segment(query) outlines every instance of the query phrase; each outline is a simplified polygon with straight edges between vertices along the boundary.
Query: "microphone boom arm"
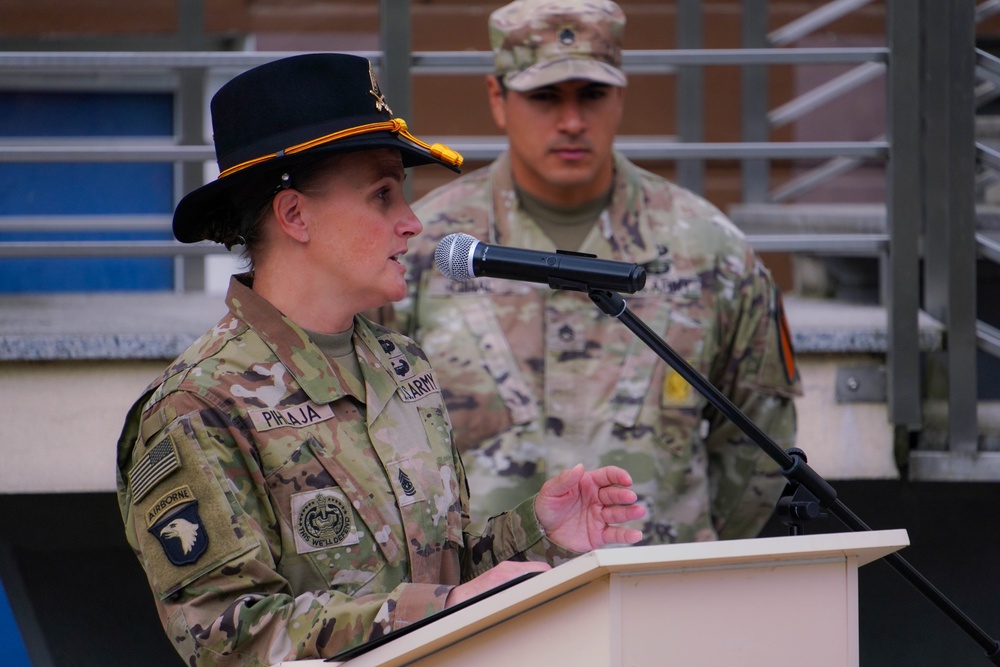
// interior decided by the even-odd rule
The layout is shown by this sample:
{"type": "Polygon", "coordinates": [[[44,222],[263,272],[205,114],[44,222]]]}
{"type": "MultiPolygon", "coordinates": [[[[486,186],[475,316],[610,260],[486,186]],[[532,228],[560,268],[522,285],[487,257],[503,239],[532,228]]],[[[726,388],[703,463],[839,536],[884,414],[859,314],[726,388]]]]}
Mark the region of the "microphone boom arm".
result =
{"type": "MultiPolygon", "coordinates": [[[[780,466],[782,473],[793,487],[802,486],[815,497],[820,507],[827,510],[853,531],[858,532],[872,530],[838,499],[834,488],[807,464],[800,450],[793,449],[787,452],[779,446],[710,382],[702,376],[628,308],[623,297],[619,293],[603,290],[588,290],[588,296],[606,314],[618,319],[752,440],[773,460],[780,466]]],[[[994,665],[1000,665],[1000,644],[984,631],[910,564],[897,553],[893,552],[884,557],[887,563],[975,641],[979,644],[994,665]]]]}

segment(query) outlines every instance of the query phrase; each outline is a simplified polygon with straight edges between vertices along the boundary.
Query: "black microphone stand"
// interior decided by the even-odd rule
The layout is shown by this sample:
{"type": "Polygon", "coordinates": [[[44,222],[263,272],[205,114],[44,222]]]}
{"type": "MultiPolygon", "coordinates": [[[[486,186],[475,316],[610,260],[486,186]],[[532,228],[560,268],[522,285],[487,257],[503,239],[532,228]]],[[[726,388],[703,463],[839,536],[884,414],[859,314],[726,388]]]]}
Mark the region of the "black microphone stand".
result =
{"type": "MultiPolygon", "coordinates": [[[[788,481],[784,494],[778,502],[777,512],[793,535],[800,534],[803,523],[827,510],[854,532],[873,530],[838,500],[834,488],[807,464],[805,455],[800,449],[790,448],[787,452],[780,447],[706,379],[702,376],[628,308],[622,296],[615,292],[586,288],[589,297],[603,312],[622,322],[724,415],[757,444],[763,451],[781,467],[781,472],[788,481]]],[[[894,552],[884,557],[887,563],[979,644],[994,665],[1000,665],[1000,644],[986,633],[901,556],[894,552]]]]}

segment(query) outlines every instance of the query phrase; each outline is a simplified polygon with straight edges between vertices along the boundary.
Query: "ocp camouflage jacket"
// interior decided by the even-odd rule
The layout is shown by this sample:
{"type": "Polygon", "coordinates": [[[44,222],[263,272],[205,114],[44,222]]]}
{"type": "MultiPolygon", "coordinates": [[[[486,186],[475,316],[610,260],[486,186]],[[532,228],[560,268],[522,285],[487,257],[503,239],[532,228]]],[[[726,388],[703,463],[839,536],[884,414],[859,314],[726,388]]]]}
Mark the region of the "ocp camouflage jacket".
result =
{"type": "Polygon", "coordinates": [[[303,331],[235,277],[226,300],[230,311],[156,380],[129,413],[118,447],[118,494],[127,537],[146,571],[166,633],[188,664],[270,665],[285,660],[332,655],[441,610],[450,588],[513,556],[556,562],[573,555],[545,540],[530,501],[495,519],[481,537],[466,533],[468,493],[462,462],[452,443],[452,431],[435,376],[422,352],[411,340],[356,316],[353,341],[365,383],[331,363],[303,331]]]}
{"type": "MultiPolygon", "coordinates": [[[[446,234],[465,233],[487,243],[554,252],[553,243],[520,206],[506,153],[488,167],[469,173],[430,193],[413,206],[424,227],[405,257],[411,294],[395,308],[395,327],[418,340],[437,372],[473,490],[472,518],[477,521],[536,492],[543,480],[580,461],[589,467],[615,464],[627,469],[648,515],[640,525],[645,543],[755,536],[771,514],[784,481],[773,462],[623,324],[601,312],[584,293],[502,279],[478,278],[464,283],[452,282],[432,267],[435,247],[446,234]]],[[[783,448],[795,442],[794,396],[801,392],[778,289],[739,229],[710,203],[616,154],[612,199],[578,251],[644,266],[649,277],[643,291],[625,296],[628,307],[783,448]]]]}

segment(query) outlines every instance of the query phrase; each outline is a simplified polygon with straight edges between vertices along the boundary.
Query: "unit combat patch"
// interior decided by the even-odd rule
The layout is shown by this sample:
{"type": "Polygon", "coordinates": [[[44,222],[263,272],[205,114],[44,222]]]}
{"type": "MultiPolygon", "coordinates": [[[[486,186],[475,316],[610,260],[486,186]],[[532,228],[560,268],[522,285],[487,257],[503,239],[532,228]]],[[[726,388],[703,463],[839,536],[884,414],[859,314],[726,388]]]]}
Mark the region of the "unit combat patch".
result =
{"type": "Polygon", "coordinates": [[[291,496],[291,521],[295,539],[297,553],[302,554],[331,548],[357,544],[360,540],[353,518],[353,510],[342,492],[334,489],[321,489],[297,494],[291,496]]]}
{"type": "Polygon", "coordinates": [[[204,554],[208,547],[208,535],[198,512],[198,503],[188,486],[182,486],[169,492],[156,502],[147,515],[148,531],[156,537],[170,562],[178,566],[194,563],[204,554]]]}
{"type": "Polygon", "coordinates": [[[778,342],[785,378],[789,384],[796,382],[799,377],[792,341],[792,335],[786,317],[780,292],[776,291],[776,300],[775,319],[777,327],[778,342]]]}

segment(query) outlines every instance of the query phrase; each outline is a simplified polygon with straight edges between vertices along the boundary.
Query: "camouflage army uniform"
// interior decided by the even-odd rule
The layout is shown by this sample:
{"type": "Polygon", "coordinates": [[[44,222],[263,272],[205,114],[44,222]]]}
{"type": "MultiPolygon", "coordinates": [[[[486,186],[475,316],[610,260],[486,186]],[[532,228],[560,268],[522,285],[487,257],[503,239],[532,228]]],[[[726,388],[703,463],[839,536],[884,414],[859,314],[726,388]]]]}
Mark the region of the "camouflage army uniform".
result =
{"type": "MultiPolygon", "coordinates": [[[[554,290],[528,283],[486,278],[458,284],[432,268],[434,248],[448,233],[463,232],[488,243],[553,251],[552,242],[518,205],[506,153],[490,165],[439,188],[413,206],[425,229],[403,260],[408,263],[410,296],[397,306],[396,327],[416,337],[437,371],[474,494],[471,517],[477,521],[536,492],[544,479],[580,461],[589,466],[614,464],[629,470],[647,515],[642,526],[645,544],[755,536],[770,515],[784,482],[774,463],[626,327],[601,312],[584,293],[554,290]]],[[[645,289],[626,298],[629,308],[783,447],[792,445],[795,428],[793,396],[800,391],[790,347],[784,361],[778,328],[783,321],[779,295],[768,273],[737,228],[709,203],[616,155],[612,201],[578,251],[643,265],[649,273],[645,289]]]]}
{"type": "Polygon", "coordinates": [[[365,383],[333,364],[303,332],[235,277],[226,300],[231,312],[168,368],[131,410],[118,447],[118,491],[127,537],[147,573],[166,632],[188,664],[270,665],[285,660],[328,656],[443,609],[449,589],[510,557],[555,561],[573,555],[545,540],[529,501],[495,521],[481,538],[467,534],[467,486],[437,382],[422,352],[408,339],[356,316],[353,340],[365,383]]]}

